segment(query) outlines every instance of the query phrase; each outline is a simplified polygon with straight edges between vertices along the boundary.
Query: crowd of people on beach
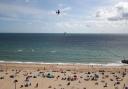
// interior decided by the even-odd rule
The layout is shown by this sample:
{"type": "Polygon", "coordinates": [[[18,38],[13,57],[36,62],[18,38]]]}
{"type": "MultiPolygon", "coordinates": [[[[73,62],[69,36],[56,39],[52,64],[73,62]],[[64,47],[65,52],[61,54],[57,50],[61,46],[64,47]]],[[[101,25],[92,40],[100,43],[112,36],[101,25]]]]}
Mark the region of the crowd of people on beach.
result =
{"type": "MultiPolygon", "coordinates": [[[[98,89],[94,87],[101,86],[103,87],[100,89],[128,89],[127,83],[128,81],[128,76],[126,68],[124,71],[112,72],[112,71],[107,72],[103,70],[101,70],[93,72],[87,71],[89,72],[83,72],[67,70],[55,71],[43,70],[37,69],[39,70],[31,70],[33,71],[28,70],[24,70],[12,69],[13,70],[4,71],[6,70],[0,70],[0,84],[7,76],[10,80],[11,78],[15,84],[18,83],[18,85],[16,89],[26,89],[30,87],[36,88],[38,89],[41,85],[39,81],[37,80],[42,79],[40,80],[48,83],[48,86],[44,88],[47,89],[81,89],[98,89]],[[58,81],[59,81],[57,85],[61,87],[62,88],[57,88],[54,83],[54,82],[58,81]],[[50,84],[48,81],[53,81],[53,83],[50,84]],[[23,76],[22,81],[20,77],[20,76],[23,76]],[[12,74],[9,74],[9,71],[11,71],[12,74]],[[79,86],[84,86],[81,88],[79,88],[79,86]],[[90,85],[85,85],[85,83],[89,84],[90,85]],[[36,80],[34,83],[33,80],[36,79],[36,80]],[[93,86],[88,86],[91,85],[93,86]],[[88,88],[91,87],[93,88],[88,88]],[[20,80],[20,84],[19,82],[20,80]]],[[[1,88],[5,89],[4,87],[1,88]]],[[[0,88],[2,86],[1,84],[0,88]]]]}

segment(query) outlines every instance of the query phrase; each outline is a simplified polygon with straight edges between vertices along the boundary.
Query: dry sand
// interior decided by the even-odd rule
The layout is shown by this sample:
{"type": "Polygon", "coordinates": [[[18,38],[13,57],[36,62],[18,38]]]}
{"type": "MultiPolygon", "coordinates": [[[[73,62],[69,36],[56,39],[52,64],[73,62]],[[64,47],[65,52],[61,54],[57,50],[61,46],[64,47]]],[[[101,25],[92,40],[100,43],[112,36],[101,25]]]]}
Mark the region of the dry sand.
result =
{"type": "Polygon", "coordinates": [[[125,89],[125,88],[128,84],[128,67],[127,65],[123,66],[111,66],[93,65],[67,65],[49,64],[25,64],[7,63],[0,63],[0,89],[125,89]]]}

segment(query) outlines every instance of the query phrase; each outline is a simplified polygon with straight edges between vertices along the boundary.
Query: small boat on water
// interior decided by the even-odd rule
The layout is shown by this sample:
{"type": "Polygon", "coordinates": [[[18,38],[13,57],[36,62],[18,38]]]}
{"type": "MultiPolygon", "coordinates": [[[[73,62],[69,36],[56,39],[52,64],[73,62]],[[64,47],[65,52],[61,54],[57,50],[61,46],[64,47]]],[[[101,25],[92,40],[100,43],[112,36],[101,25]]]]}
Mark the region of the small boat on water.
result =
{"type": "Polygon", "coordinates": [[[128,64],[128,60],[121,60],[122,63],[128,64]]]}
{"type": "Polygon", "coordinates": [[[121,63],[128,64],[128,60],[124,58],[126,57],[123,56],[123,60],[121,60],[121,63]]]}

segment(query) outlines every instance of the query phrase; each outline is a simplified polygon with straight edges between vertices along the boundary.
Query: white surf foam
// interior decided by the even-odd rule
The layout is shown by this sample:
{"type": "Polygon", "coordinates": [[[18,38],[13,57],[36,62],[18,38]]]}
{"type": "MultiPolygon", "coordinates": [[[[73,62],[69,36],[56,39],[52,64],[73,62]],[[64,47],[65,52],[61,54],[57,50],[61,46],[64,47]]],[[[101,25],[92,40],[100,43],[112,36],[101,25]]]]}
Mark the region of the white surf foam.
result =
{"type": "Polygon", "coordinates": [[[24,51],[20,49],[16,51],[21,52],[24,51]]]}
{"type": "Polygon", "coordinates": [[[52,64],[65,65],[92,65],[105,66],[123,66],[128,64],[116,63],[109,63],[105,64],[95,63],[64,63],[58,62],[54,63],[46,62],[28,62],[14,61],[5,61],[1,60],[0,63],[12,63],[25,64],[52,64]]]}

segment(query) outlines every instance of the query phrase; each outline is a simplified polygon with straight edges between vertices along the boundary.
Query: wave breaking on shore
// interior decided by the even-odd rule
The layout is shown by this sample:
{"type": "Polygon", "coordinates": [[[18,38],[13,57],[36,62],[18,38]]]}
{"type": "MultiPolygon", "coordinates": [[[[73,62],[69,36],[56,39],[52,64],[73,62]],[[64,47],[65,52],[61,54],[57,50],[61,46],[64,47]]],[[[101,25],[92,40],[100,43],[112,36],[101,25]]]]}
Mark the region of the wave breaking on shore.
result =
{"type": "Polygon", "coordinates": [[[55,63],[51,62],[29,62],[15,61],[2,61],[1,59],[0,63],[10,63],[14,64],[12,63],[21,64],[51,64],[64,65],[91,65],[104,66],[123,66],[128,64],[124,64],[118,61],[119,62],[111,63],[101,63],[103,64],[99,63],[70,63],[72,62],[68,63],[54,62],[55,63]]]}

